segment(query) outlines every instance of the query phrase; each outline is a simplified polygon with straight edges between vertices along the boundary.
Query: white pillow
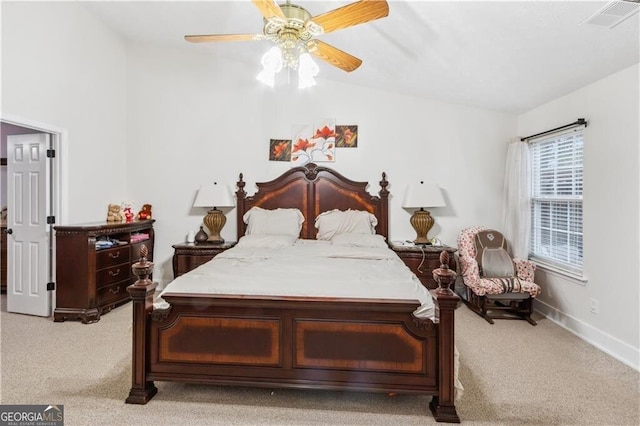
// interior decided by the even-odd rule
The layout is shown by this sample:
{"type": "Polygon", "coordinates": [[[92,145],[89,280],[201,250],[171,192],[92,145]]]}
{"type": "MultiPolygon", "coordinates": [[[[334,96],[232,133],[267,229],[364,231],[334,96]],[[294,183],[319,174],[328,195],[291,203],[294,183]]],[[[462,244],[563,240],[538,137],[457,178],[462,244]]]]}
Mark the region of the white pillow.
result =
{"type": "Polygon", "coordinates": [[[316,239],[321,240],[330,240],[337,235],[350,233],[357,234],[374,234],[377,223],[377,218],[372,214],[366,211],[352,210],[341,211],[337,209],[321,213],[315,220],[315,226],[318,230],[316,239]]]}
{"type": "Polygon", "coordinates": [[[297,238],[295,236],[287,235],[256,235],[255,234],[242,236],[235,247],[242,248],[279,248],[291,246],[294,244],[297,238]]]}
{"type": "Polygon", "coordinates": [[[366,234],[359,234],[350,233],[346,234],[335,235],[331,240],[332,245],[356,247],[386,248],[388,248],[385,238],[381,235],[376,234],[372,235],[366,234]]]}
{"type": "Polygon", "coordinates": [[[264,209],[257,207],[253,207],[243,215],[243,219],[247,226],[245,235],[290,235],[297,238],[300,234],[304,220],[304,217],[300,210],[292,208],[290,209],[280,208],[272,210],[264,209]]]}

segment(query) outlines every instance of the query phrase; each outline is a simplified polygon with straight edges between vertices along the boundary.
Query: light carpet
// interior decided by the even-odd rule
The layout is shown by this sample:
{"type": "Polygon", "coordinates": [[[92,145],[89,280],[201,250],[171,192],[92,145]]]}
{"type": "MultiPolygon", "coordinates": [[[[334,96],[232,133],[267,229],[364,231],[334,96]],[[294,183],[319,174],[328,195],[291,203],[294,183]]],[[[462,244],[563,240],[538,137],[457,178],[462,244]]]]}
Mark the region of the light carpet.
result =
{"type": "MultiPolygon", "coordinates": [[[[124,305],[103,316],[98,323],[87,325],[75,322],[54,323],[51,319],[6,313],[6,295],[2,295],[2,309],[0,315],[0,403],[5,404],[64,404],[65,425],[386,425],[423,425],[436,423],[427,407],[430,397],[424,396],[305,390],[287,390],[155,382],[159,393],[146,405],[124,404],[131,384],[131,304],[124,305]]],[[[466,389],[456,406],[463,424],[473,425],[640,425],[639,372],[609,356],[544,318],[537,317],[538,326],[534,327],[523,321],[499,320],[492,326],[462,305],[456,312],[456,341],[461,354],[460,378],[466,389]]]]}

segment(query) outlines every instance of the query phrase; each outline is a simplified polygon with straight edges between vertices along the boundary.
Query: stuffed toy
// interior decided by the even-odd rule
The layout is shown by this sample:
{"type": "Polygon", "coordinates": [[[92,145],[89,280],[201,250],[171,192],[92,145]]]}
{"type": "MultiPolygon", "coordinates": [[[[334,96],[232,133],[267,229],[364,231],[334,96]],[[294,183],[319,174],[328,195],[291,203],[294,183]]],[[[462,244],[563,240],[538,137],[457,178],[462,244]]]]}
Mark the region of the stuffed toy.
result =
{"type": "Polygon", "coordinates": [[[120,222],[124,221],[124,216],[122,211],[120,205],[114,204],[109,204],[108,209],[107,222],[120,222]]]}
{"type": "Polygon", "coordinates": [[[125,220],[125,222],[129,223],[133,222],[134,215],[132,211],[132,203],[128,202],[124,202],[122,207],[125,220]]]}
{"type": "Polygon", "coordinates": [[[147,220],[152,218],[152,205],[150,204],[143,204],[142,208],[138,214],[137,217],[138,220],[147,220]]]}

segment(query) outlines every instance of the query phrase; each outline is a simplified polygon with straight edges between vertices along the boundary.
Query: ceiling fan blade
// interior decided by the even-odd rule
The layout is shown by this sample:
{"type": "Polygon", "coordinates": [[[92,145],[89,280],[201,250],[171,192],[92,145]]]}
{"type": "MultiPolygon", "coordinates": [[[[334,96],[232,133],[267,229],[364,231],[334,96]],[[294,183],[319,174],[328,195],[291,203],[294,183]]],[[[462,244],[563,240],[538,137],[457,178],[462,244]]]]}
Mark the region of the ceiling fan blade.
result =
{"type": "Polygon", "coordinates": [[[277,17],[285,20],[287,19],[281,9],[275,1],[276,0],[252,0],[254,4],[260,11],[264,18],[268,19],[273,17],[277,17]]]}
{"type": "Polygon", "coordinates": [[[362,61],[359,59],[333,46],[318,40],[312,40],[307,46],[310,53],[315,56],[325,61],[330,64],[347,72],[353,71],[361,65],[362,61]]]}
{"type": "Polygon", "coordinates": [[[324,33],[326,33],[353,26],[371,21],[388,16],[389,8],[387,1],[383,0],[361,0],[311,18],[311,21],[319,25],[323,28],[324,33]]]}
{"type": "Polygon", "coordinates": [[[216,42],[221,41],[238,41],[259,40],[263,38],[263,36],[258,34],[220,34],[216,35],[184,35],[185,40],[194,43],[216,42]]]}

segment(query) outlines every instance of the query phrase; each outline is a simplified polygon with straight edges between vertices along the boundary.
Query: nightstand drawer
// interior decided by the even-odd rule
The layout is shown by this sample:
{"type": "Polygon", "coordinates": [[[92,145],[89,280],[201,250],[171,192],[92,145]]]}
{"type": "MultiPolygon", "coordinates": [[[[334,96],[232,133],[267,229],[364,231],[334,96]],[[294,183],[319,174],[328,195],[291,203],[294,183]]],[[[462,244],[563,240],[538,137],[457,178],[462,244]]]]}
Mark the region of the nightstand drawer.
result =
{"type": "Polygon", "coordinates": [[[110,266],[128,262],[130,261],[130,248],[127,244],[122,246],[100,250],[96,256],[96,269],[102,269],[110,266]]]}
{"type": "Polygon", "coordinates": [[[439,259],[441,251],[447,251],[449,254],[449,267],[456,272],[457,266],[454,254],[457,250],[448,246],[399,246],[391,245],[391,249],[396,253],[405,264],[419,279],[424,286],[429,289],[434,289],[439,287],[433,277],[433,270],[440,267],[440,263],[439,259]]]}
{"type": "Polygon", "coordinates": [[[203,264],[207,262],[215,257],[214,255],[208,255],[204,256],[178,256],[176,261],[177,273],[176,277],[194,269],[203,264]]]}
{"type": "Polygon", "coordinates": [[[440,267],[439,259],[435,258],[425,258],[423,262],[422,258],[410,257],[402,257],[403,262],[412,270],[421,281],[426,280],[433,280],[433,276],[432,271],[440,267]]]}
{"type": "Polygon", "coordinates": [[[237,242],[227,242],[219,244],[202,244],[184,243],[173,245],[174,250],[173,265],[174,278],[190,271],[214,258],[217,255],[235,246],[237,242]]]}

